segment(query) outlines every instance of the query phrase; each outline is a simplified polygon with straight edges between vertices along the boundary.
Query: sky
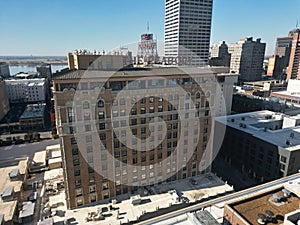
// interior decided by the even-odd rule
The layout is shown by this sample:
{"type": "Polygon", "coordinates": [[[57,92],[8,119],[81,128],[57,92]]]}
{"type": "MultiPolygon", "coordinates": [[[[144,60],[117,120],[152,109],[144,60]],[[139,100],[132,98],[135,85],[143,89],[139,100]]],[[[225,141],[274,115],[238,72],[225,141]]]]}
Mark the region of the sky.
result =
{"type": "MultiPolygon", "coordinates": [[[[140,34],[147,32],[147,20],[150,25],[150,30],[161,44],[164,38],[164,0],[91,0],[87,1],[77,0],[8,0],[0,0],[0,56],[16,55],[53,56],[62,56],[75,49],[102,50],[111,50],[124,46],[128,46],[130,50],[135,51],[136,45],[140,38],[140,34]]],[[[266,55],[273,55],[277,36],[286,36],[290,30],[296,27],[296,23],[300,16],[300,0],[214,0],[211,44],[224,40],[228,43],[236,43],[240,38],[247,37],[262,38],[262,42],[267,42],[266,55]]]]}

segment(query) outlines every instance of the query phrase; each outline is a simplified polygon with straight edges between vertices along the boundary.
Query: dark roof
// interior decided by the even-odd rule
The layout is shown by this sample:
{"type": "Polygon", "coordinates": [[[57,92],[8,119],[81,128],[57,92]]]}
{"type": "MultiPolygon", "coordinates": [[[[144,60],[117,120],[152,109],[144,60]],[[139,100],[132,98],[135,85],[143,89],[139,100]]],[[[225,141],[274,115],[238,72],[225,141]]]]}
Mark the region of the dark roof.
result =
{"type": "Polygon", "coordinates": [[[183,74],[192,75],[192,74],[199,75],[207,75],[211,74],[215,75],[218,73],[227,73],[229,68],[223,67],[154,67],[152,68],[125,68],[118,71],[94,70],[69,70],[62,73],[58,74],[54,77],[54,80],[66,80],[71,79],[92,78],[90,79],[97,78],[124,77],[156,76],[160,76],[185,75],[183,74]]]}

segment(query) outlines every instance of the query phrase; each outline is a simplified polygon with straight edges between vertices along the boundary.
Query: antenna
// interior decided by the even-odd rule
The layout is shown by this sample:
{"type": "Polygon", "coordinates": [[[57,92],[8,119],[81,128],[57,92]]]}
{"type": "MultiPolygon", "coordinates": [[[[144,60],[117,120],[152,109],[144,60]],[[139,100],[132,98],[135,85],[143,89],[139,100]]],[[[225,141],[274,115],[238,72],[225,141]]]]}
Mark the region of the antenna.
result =
{"type": "Polygon", "coordinates": [[[147,21],[147,33],[149,33],[149,21],[147,21]]]}
{"type": "Polygon", "coordinates": [[[298,27],[298,20],[297,18],[296,27],[297,29],[298,27]]]}

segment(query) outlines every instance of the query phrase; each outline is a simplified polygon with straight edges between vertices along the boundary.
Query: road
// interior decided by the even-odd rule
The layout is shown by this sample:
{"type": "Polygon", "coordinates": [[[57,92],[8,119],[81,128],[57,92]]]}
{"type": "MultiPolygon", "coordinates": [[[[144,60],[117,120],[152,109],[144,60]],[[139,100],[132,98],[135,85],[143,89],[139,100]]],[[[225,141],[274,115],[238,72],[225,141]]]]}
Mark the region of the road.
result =
{"type": "Polygon", "coordinates": [[[188,207],[162,215],[158,217],[153,218],[143,222],[138,223],[138,224],[143,225],[152,225],[156,223],[161,222],[168,219],[185,214],[185,213],[197,211],[202,209],[202,208],[217,204],[224,202],[227,202],[245,195],[250,195],[275,186],[278,185],[278,186],[295,179],[299,179],[300,176],[298,172],[297,174],[282,178],[278,180],[274,181],[255,187],[231,194],[215,199],[202,203],[200,203],[196,205],[188,207]]]}
{"type": "Polygon", "coordinates": [[[34,155],[35,152],[38,152],[46,149],[46,147],[50,145],[54,145],[59,143],[59,139],[54,140],[50,139],[52,140],[45,140],[40,142],[28,143],[16,145],[12,145],[8,146],[0,147],[0,160],[15,159],[15,158],[24,157],[29,157],[32,159],[34,155]]]}

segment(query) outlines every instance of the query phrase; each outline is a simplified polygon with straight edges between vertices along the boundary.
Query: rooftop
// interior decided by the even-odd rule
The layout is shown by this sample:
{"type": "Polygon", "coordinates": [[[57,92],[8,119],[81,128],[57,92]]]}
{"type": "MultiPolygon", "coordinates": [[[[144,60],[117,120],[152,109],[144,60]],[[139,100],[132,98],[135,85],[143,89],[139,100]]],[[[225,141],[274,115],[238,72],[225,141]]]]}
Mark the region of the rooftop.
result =
{"type": "Polygon", "coordinates": [[[285,214],[292,212],[299,208],[299,198],[293,195],[285,199],[279,204],[273,196],[277,194],[283,196],[282,188],[272,191],[250,198],[244,200],[236,203],[229,204],[234,210],[250,224],[258,224],[259,214],[268,215],[275,214],[271,216],[273,218],[267,224],[279,224],[283,223],[285,214]],[[273,212],[271,213],[267,211],[273,212]]]}
{"type": "Polygon", "coordinates": [[[261,111],[247,113],[243,113],[221,117],[216,118],[216,121],[225,124],[230,127],[234,128],[252,135],[253,136],[264,141],[281,147],[291,151],[300,149],[300,116],[290,116],[280,113],[265,110],[261,111]]]}
{"type": "Polygon", "coordinates": [[[44,103],[42,104],[36,104],[28,105],[23,113],[20,117],[20,119],[26,119],[35,118],[44,117],[44,113],[46,104],[44,103]]]}
{"type": "Polygon", "coordinates": [[[233,75],[237,76],[237,74],[227,74],[229,71],[227,67],[201,67],[203,68],[197,67],[165,67],[159,66],[161,67],[145,68],[134,68],[122,69],[118,71],[109,71],[83,70],[79,70],[67,71],[56,76],[53,80],[77,79],[81,79],[83,77],[92,79],[101,77],[105,78],[114,76],[115,77],[137,77],[144,76],[142,77],[153,76],[168,76],[188,74],[189,75],[195,74],[199,75],[203,75],[214,74],[214,75],[221,74],[224,76],[233,75]]]}

